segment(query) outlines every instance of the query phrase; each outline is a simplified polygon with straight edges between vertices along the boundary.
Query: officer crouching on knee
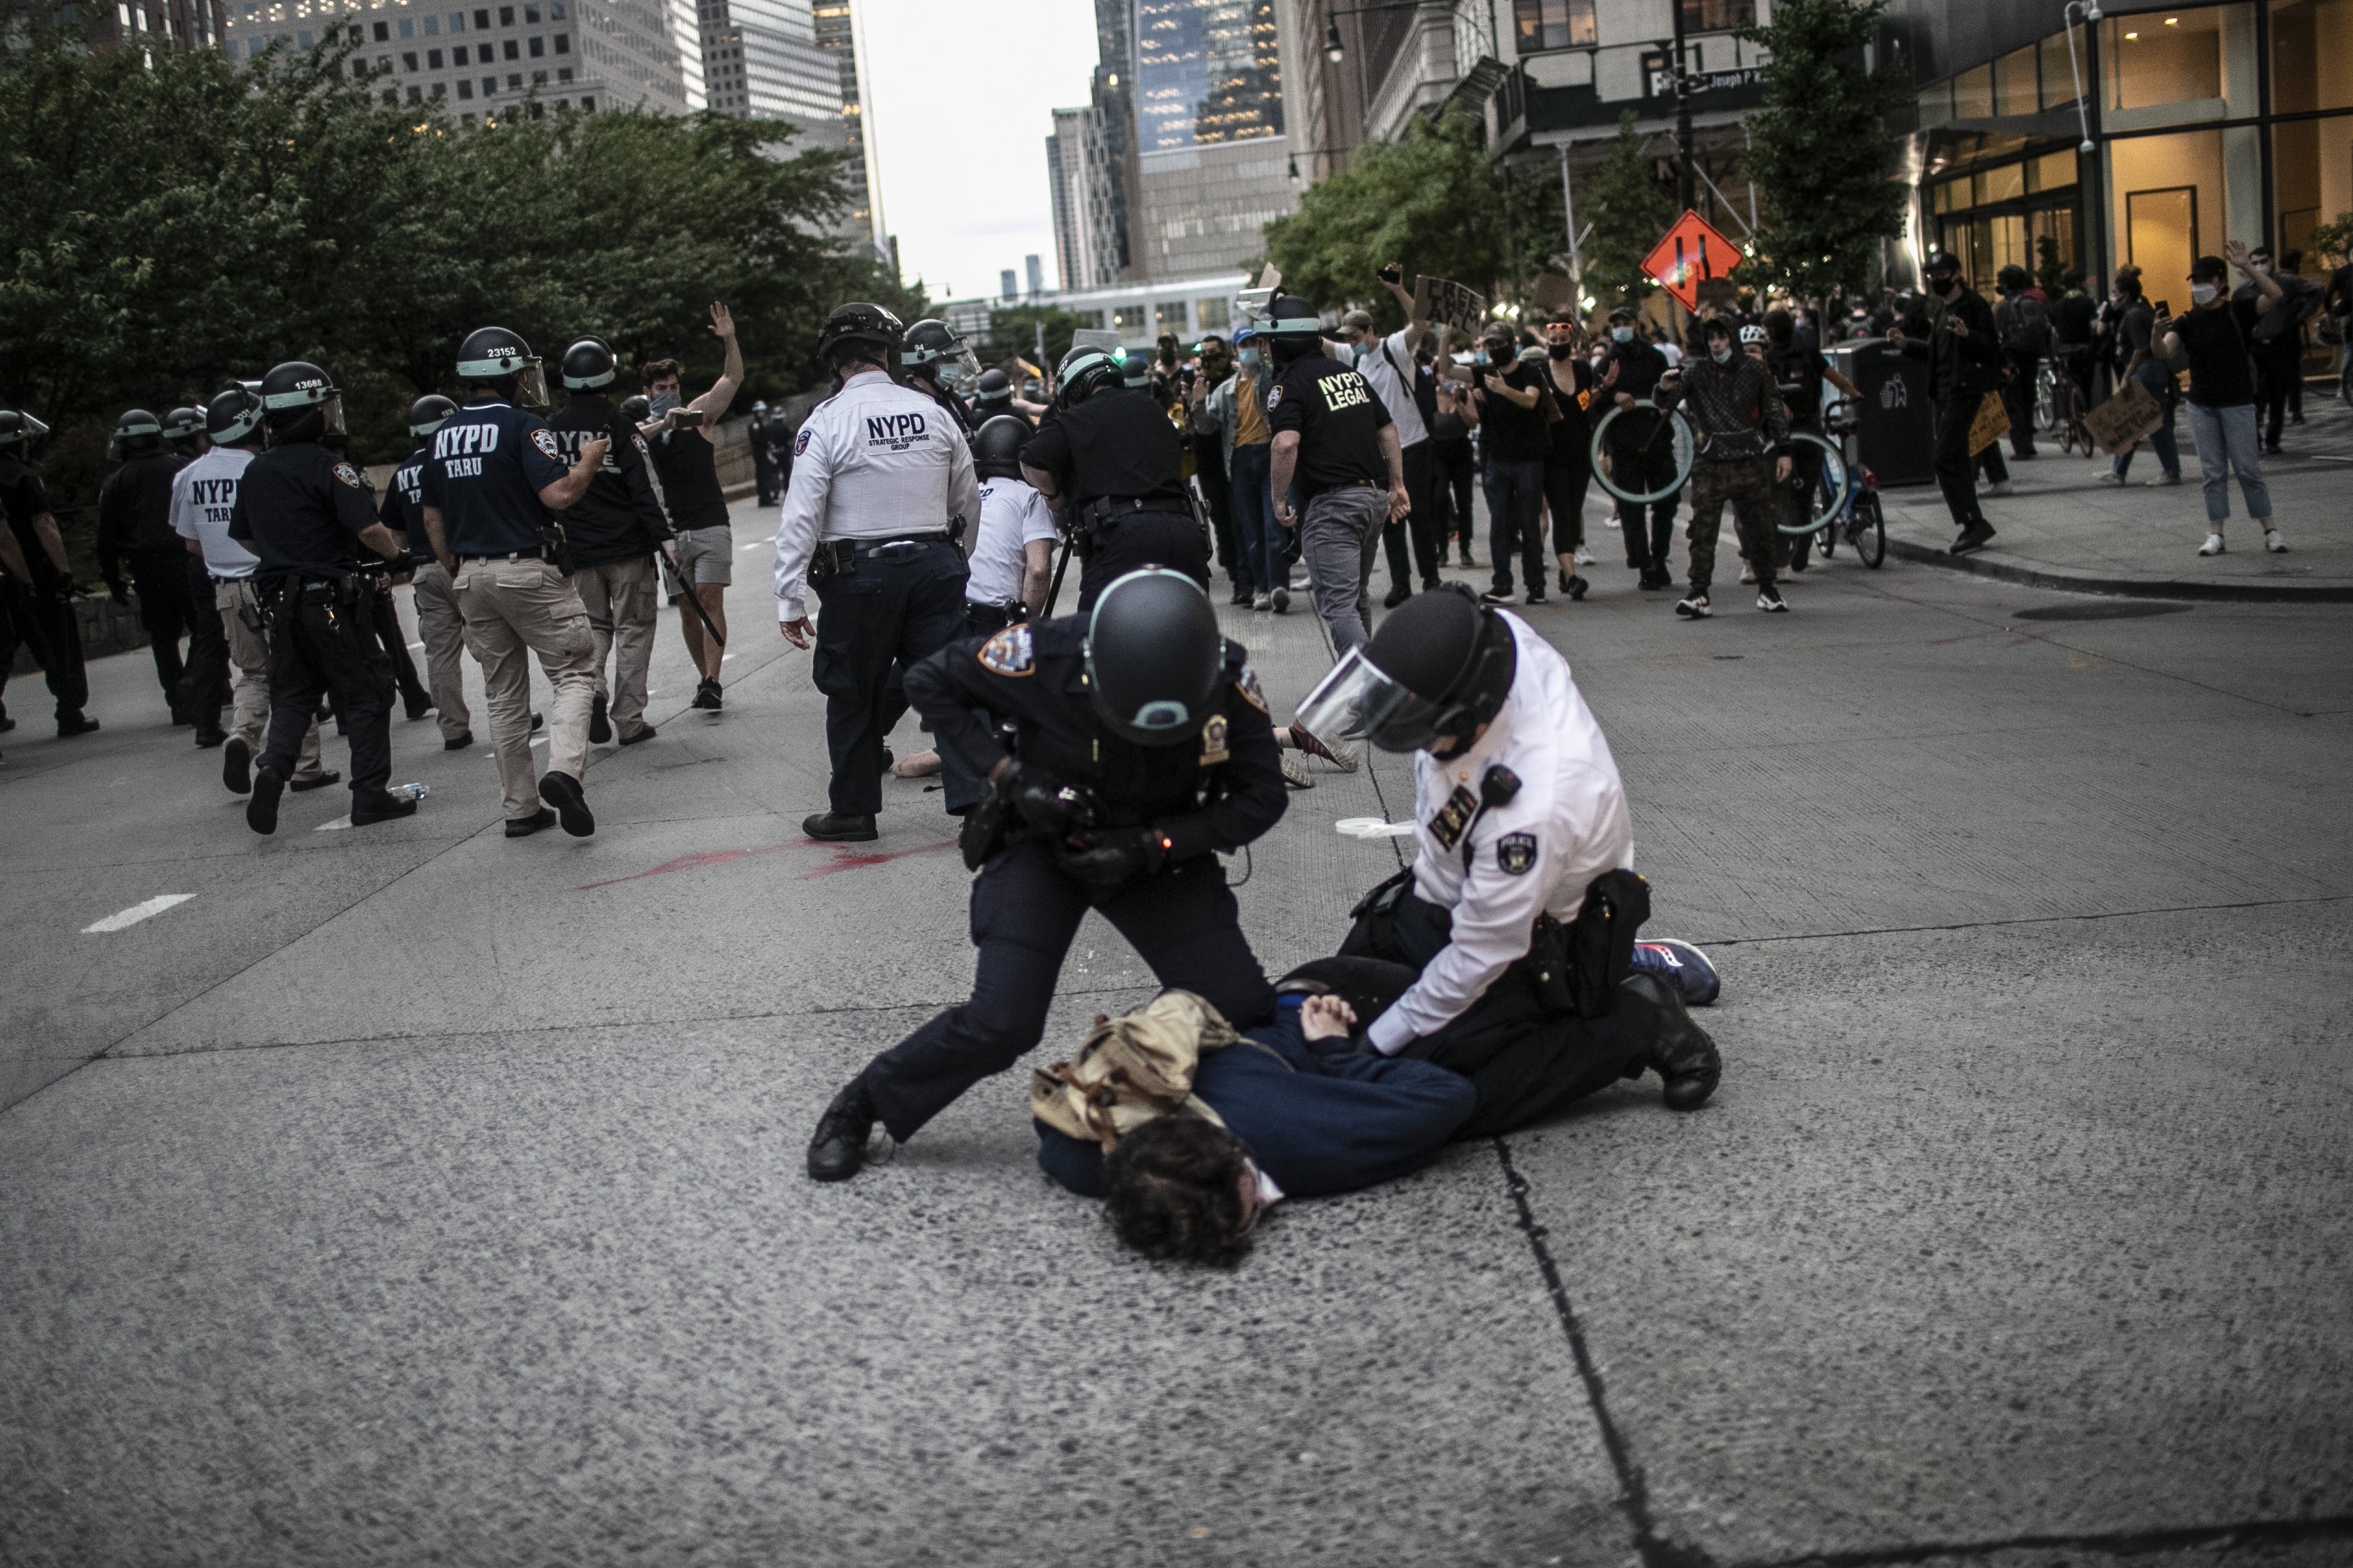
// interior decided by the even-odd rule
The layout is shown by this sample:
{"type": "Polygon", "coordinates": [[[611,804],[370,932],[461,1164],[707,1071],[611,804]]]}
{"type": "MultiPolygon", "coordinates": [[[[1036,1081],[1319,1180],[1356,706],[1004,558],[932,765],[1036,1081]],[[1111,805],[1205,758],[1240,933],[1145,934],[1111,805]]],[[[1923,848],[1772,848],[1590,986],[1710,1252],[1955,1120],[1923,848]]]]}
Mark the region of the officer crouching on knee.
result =
{"type": "Polygon", "coordinates": [[[371,607],[382,579],[363,574],[361,548],[388,563],[402,556],[402,543],[381,523],[359,470],[344,458],[341,395],[323,369],[305,362],[289,362],[269,371],[259,390],[268,448],[246,465],[238,480],[227,533],[259,558],[253,574],[269,624],[269,723],[247,808],[248,826],[259,834],[275,833],[280,803],[323,694],[332,691],[351,755],[352,824],[356,827],[415,814],[416,803],[386,793],[390,773],[389,712],[394,686],[391,666],[375,633],[371,607]]]}
{"type": "MultiPolygon", "coordinates": [[[[819,335],[818,356],[841,378],[841,391],[812,410],[795,438],[792,472],[777,531],[775,582],[780,633],[797,648],[815,647],[812,679],[828,699],[827,736],[831,767],[828,809],[804,819],[804,833],[823,841],[875,840],[888,728],[905,710],[892,695],[893,666],[909,668],[949,644],[964,626],[966,565],[955,542],[981,510],[974,458],[960,427],[929,395],[894,383],[888,369],[902,348],[898,318],[877,305],[852,301],[833,310],[819,335]],[[824,612],[812,631],[804,596],[814,586],[824,612]]],[[[958,815],[980,797],[979,780],[943,747],[944,804],[958,815]]]]}
{"type": "Polygon", "coordinates": [[[569,581],[565,534],[549,518],[579,501],[602,464],[608,442],[590,439],[567,468],[556,434],[533,411],[546,404],[542,364],[519,334],[493,326],[472,333],[460,348],[457,371],[470,400],[434,433],[423,479],[423,516],[437,557],[451,574],[469,648],[484,669],[489,721],[501,776],[507,837],[529,836],[560,821],[566,834],[585,837],[596,830],[582,783],[595,684],[595,641],[581,598],[569,581]],[[553,685],[548,772],[535,783],[532,760],[529,655],[536,653],[553,685]]]}
{"type": "Polygon", "coordinates": [[[1145,356],[1118,357],[1100,349],[1081,346],[1065,356],[1058,376],[1057,414],[1021,450],[1022,476],[1060,510],[1083,563],[1077,609],[1087,613],[1109,582],[1145,565],[1169,566],[1208,587],[1208,556],[1199,522],[1191,510],[1183,473],[1182,437],[1147,392],[1151,361],[1145,356]]]}

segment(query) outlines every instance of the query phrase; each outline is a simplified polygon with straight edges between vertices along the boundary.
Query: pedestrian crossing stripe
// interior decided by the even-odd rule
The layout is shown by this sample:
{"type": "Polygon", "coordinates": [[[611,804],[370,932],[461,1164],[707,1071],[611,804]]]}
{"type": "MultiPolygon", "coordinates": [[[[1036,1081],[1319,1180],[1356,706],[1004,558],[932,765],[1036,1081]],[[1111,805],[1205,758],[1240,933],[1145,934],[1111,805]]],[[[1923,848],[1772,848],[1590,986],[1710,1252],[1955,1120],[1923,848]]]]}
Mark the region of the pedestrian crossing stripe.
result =
{"type": "Polygon", "coordinates": [[[999,632],[979,649],[977,657],[982,667],[993,674],[1009,678],[1034,675],[1034,655],[1031,629],[1027,623],[1018,623],[999,632]]]}

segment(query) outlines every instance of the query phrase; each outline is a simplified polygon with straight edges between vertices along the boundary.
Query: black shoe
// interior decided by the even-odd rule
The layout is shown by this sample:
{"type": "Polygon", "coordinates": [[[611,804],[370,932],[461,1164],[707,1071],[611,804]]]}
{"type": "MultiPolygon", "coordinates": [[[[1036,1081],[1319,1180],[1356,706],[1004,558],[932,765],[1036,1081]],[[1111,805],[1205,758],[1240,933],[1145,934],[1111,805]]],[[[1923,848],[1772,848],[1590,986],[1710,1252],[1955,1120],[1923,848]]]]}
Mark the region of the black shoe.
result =
{"type": "Polygon", "coordinates": [[[1769,613],[1787,613],[1788,608],[1777,585],[1771,583],[1759,585],[1757,603],[1758,610],[1769,613]]]}
{"type": "Polygon", "coordinates": [[[11,717],[5,714],[0,714],[0,733],[10,731],[16,728],[16,721],[11,717]]]}
{"type": "Polygon", "coordinates": [[[1531,587],[1525,596],[1525,604],[1532,606],[1547,603],[1546,596],[1542,587],[1531,587]]]}
{"type": "Polygon", "coordinates": [[[454,751],[467,748],[475,743],[475,738],[470,729],[457,737],[445,739],[444,745],[446,751],[454,751]]]}
{"type": "Polygon", "coordinates": [[[1589,591],[1590,585],[1589,581],[1577,574],[1572,574],[1565,585],[1564,590],[1572,601],[1581,601],[1589,591]]]}
{"type": "Polygon", "coordinates": [[[627,747],[654,739],[658,732],[656,727],[649,725],[633,733],[618,736],[618,744],[627,747]]]}
{"type": "Polygon", "coordinates": [[[412,800],[398,798],[386,795],[377,805],[364,808],[355,806],[349,816],[353,826],[363,826],[414,816],[417,810],[417,803],[412,800]]]}
{"type": "Polygon", "coordinates": [[[427,717],[434,710],[434,704],[429,694],[420,692],[405,697],[404,700],[406,719],[409,721],[417,721],[427,717]]]}
{"type": "Polygon", "coordinates": [[[284,777],[265,767],[256,773],[246,814],[248,828],[264,836],[274,834],[278,824],[280,802],[288,784],[284,777]]]}
{"type": "Polygon", "coordinates": [[[1422,582],[1420,591],[1429,592],[1443,586],[1443,580],[1437,576],[1433,575],[1425,578],[1422,582]]]}
{"type": "Polygon", "coordinates": [[[718,710],[723,707],[722,688],[717,680],[706,678],[699,681],[695,696],[690,705],[697,710],[718,710]]]}
{"type": "Polygon", "coordinates": [[[243,739],[232,737],[224,746],[223,784],[232,794],[248,795],[253,787],[251,774],[252,754],[248,744],[243,739]]]}
{"type": "Polygon", "coordinates": [[[1645,566],[1638,584],[1640,590],[1647,592],[1656,592],[1671,586],[1672,583],[1672,574],[1645,566]]]}
{"type": "Polygon", "coordinates": [[[211,749],[224,745],[228,738],[227,732],[216,725],[210,727],[199,726],[194,740],[195,745],[200,749],[211,749]]]}
{"type": "Polygon", "coordinates": [[[556,825],[558,820],[556,813],[543,806],[531,817],[506,820],[504,828],[505,837],[513,838],[527,837],[556,825]]]}
{"type": "Polygon", "coordinates": [[[1252,603],[1254,595],[1247,584],[1237,584],[1229,603],[1239,606],[1248,606],[1252,603]]]}
{"type": "Polygon", "coordinates": [[[807,816],[803,823],[804,833],[810,838],[833,842],[864,842],[880,838],[875,817],[871,816],[838,815],[829,811],[807,816]]]}
{"type": "Polygon", "coordinates": [[[882,750],[880,772],[884,774],[890,773],[894,764],[895,759],[891,750],[886,746],[882,750]]]}
{"type": "Polygon", "coordinates": [[[541,712],[533,711],[531,716],[531,731],[535,733],[543,728],[544,723],[543,716],[541,712]]]}
{"type": "Polygon", "coordinates": [[[304,793],[327,787],[340,782],[342,775],[338,770],[323,769],[317,775],[304,777],[296,777],[290,780],[288,787],[298,793],[304,793]]]}
{"type": "Polygon", "coordinates": [[[582,837],[592,836],[596,829],[595,819],[587,805],[581,783],[567,773],[552,770],[541,776],[538,786],[542,800],[555,809],[565,832],[572,837],[582,837]]]}
{"type": "Polygon", "coordinates": [[[1481,595],[1481,602],[1487,605],[1511,605],[1516,601],[1516,595],[1510,589],[1492,589],[1481,595]]]}
{"type": "Polygon", "coordinates": [[[590,744],[607,744],[613,741],[613,731],[607,716],[607,699],[599,693],[592,698],[592,706],[587,734],[590,744]]]}
{"type": "Polygon", "coordinates": [[[807,1171],[812,1179],[821,1182],[838,1182],[849,1179],[862,1167],[877,1112],[860,1078],[850,1082],[837,1094],[818,1121],[807,1151],[807,1171]]]}
{"type": "Polygon", "coordinates": [[[100,727],[100,722],[79,713],[69,719],[61,719],[58,721],[57,732],[59,738],[69,738],[98,731],[100,727]]]}
{"type": "Polygon", "coordinates": [[[1975,552],[1981,549],[1995,534],[1996,531],[1989,526],[1979,526],[1965,530],[1948,548],[1948,553],[1957,555],[1975,552]]]}
{"type": "Polygon", "coordinates": [[[1410,595],[1411,591],[1409,585],[1404,584],[1394,584],[1382,602],[1384,609],[1393,609],[1403,604],[1410,595]]]}
{"type": "Polygon", "coordinates": [[[1685,1112],[1701,1107],[1718,1085],[1722,1069],[1721,1057],[1713,1040],[1693,1018],[1677,985],[1650,972],[1637,972],[1623,983],[1625,988],[1650,1002],[1656,1015],[1655,1030],[1644,1065],[1660,1075],[1663,1083],[1663,1100],[1669,1109],[1685,1112]]]}

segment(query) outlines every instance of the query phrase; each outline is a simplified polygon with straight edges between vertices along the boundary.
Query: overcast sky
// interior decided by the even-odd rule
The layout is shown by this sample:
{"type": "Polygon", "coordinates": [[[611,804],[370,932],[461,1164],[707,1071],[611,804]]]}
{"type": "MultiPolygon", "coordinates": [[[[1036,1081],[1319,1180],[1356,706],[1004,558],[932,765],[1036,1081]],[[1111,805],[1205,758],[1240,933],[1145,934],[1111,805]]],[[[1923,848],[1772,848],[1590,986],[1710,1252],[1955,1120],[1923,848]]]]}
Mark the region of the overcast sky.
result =
{"type": "Polygon", "coordinates": [[[1039,254],[1047,288],[1058,286],[1044,143],[1051,130],[1050,109],[1085,104],[1096,52],[1092,0],[862,0],[867,69],[864,101],[873,120],[886,225],[899,238],[902,271],[911,283],[920,275],[934,300],[996,293],[1002,268],[1022,274],[1025,255],[1039,254]]]}

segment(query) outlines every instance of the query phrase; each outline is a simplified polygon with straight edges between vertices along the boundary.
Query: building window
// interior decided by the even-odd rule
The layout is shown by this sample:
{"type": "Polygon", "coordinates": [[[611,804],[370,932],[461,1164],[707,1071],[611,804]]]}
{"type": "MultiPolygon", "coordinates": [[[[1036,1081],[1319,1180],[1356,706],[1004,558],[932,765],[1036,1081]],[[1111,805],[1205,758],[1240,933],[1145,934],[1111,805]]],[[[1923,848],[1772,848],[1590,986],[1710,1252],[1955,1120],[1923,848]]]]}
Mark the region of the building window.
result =
{"type": "Polygon", "coordinates": [[[389,25],[382,20],[373,24],[373,39],[378,43],[389,41],[389,25]]]}
{"type": "Polygon", "coordinates": [[[554,21],[560,21],[566,19],[566,10],[563,0],[553,0],[548,12],[550,19],[554,21]]]}
{"type": "Polygon", "coordinates": [[[2040,104],[2036,49],[2031,46],[2003,57],[1993,64],[1994,111],[1999,116],[2028,116],[2039,111],[2040,104]]]}
{"type": "Polygon", "coordinates": [[[1281,135],[1283,130],[1280,63],[1273,0],[1136,0],[1136,110],[1143,152],[1176,150],[1281,135]]]}
{"type": "Polygon", "coordinates": [[[2037,47],[2040,57],[2039,70],[2042,89],[2041,103],[2043,109],[2072,108],[2081,96],[2075,84],[2080,64],[2087,57],[2088,38],[2078,30],[2073,60],[2070,58],[2068,33],[2063,32],[2044,37],[2037,47]]]}
{"type": "Polygon", "coordinates": [[[570,53],[570,41],[568,34],[558,34],[554,37],[554,52],[559,56],[570,53]]]}
{"type": "Polygon", "coordinates": [[[1685,33],[1719,32],[1753,25],[1756,19],[1755,0],[1680,0],[1685,33]]]}
{"type": "Polygon", "coordinates": [[[580,100],[580,107],[584,112],[594,112],[596,106],[594,97],[583,97],[580,100]]]}
{"type": "Polygon", "coordinates": [[[463,46],[458,46],[452,49],[452,64],[462,68],[469,63],[469,49],[463,46]]]}
{"type": "Polygon", "coordinates": [[[536,4],[526,4],[523,8],[523,18],[525,25],[536,26],[541,22],[540,8],[536,4]]]}
{"type": "Polygon", "coordinates": [[[1101,331],[1105,327],[1105,320],[1104,311],[1098,310],[1082,310],[1072,312],[1085,328],[1101,331]]]}
{"type": "Polygon", "coordinates": [[[407,88],[407,100],[413,104],[420,102],[422,99],[422,91],[420,87],[412,85],[407,88]]]}
{"type": "Polygon", "coordinates": [[[502,51],[504,59],[514,60],[520,58],[519,41],[510,38],[502,41],[502,51]]]}
{"type": "Polygon", "coordinates": [[[448,30],[452,34],[463,34],[466,30],[466,17],[463,12],[450,14],[448,30]]]}
{"type": "Polygon", "coordinates": [[[441,69],[444,62],[442,51],[437,48],[427,51],[427,68],[437,70],[441,69]]]}
{"type": "Polygon", "coordinates": [[[457,83],[457,91],[459,99],[470,101],[474,96],[474,83],[469,79],[459,79],[457,83]]]}
{"type": "Polygon", "coordinates": [[[476,9],[473,14],[474,26],[477,31],[488,30],[491,26],[491,13],[487,8],[476,9]]]}
{"type": "Polygon", "coordinates": [[[2113,132],[2248,116],[2256,114],[2254,21],[2252,5],[2234,5],[2184,12],[2178,16],[2151,13],[2105,19],[2101,25],[2104,73],[2101,98],[2103,130],[2113,132]]]}
{"type": "Polygon", "coordinates": [[[1514,0],[1515,30],[1519,53],[1525,54],[1577,47],[1592,47],[1597,40],[1593,0],[1514,0]]]}
{"type": "Polygon", "coordinates": [[[2324,279],[2330,268],[2310,240],[2313,228],[2353,207],[2353,117],[2302,121],[2274,128],[2274,198],[2279,229],[2277,247],[2282,257],[2289,249],[2302,251],[2302,272],[2324,279]]]}
{"type": "Polygon", "coordinates": [[[466,128],[472,128],[476,123],[476,117],[471,113],[466,113],[461,116],[461,125],[466,128]]]}
{"type": "Polygon", "coordinates": [[[543,70],[536,70],[532,73],[533,83],[536,87],[547,86],[548,79],[548,73],[543,70]]]}
{"type": "Polygon", "coordinates": [[[555,106],[559,111],[568,110],[571,106],[569,99],[559,99],[555,106]]]}
{"type": "Polygon", "coordinates": [[[402,66],[405,72],[415,74],[419,68],[417,54],[412,52],[404,52],[401,56],[402,66]]]}
{"type": "Polygon", "coordinates": [[[571,68],[559,68],[557,74],[557,80],[561,83],[570,83],[573,79],[573,71],[571,68]]]}
{"type": "Polygon", "coordinates": [[[423,32],[427,37],[438,36],[438,17],[434,16],[427,16],[422,22],[423,32]]]}
{"type": "Polygon", "coordinates": [[[1189,331],[1186,301],[1180,300],[1159,301],[1155,309],[1155,325],[1157,333],[1183,337],[1189,331]]]}
{"type": "Polygon", "coordinates": [[[1113,307],[1111,327],[1124,338],[1140,338],[1146,332],[1149,317],[1147,307],[1140,304],[1113,307]]]}
{"type": "Polygon", "coordinates": [[[510,90],[518,91],[522,90],[522,79],[520,73],[510,73],[507,78],[507,84],[510,90]]]}
{"type": "Polygon", "coordinates": [[[384,89],[382,96],[384,103],[388,106],[396,106],[399,100],[397,89],[384,89]]]}
{"type": "Polygon", "coordinates": [[[1953,80],[1954,118],[1964,121],[1989,119],[1992,113],[1992,87],[1990,64],[1959,74],[1953,80]]]}
{"type": "Polygon", "coordinates": [[[2120,260],[2142,267],[2147,297],[2183,306],[2184,279],[2198,256],[2221,252],[2225,239],[2262,235],[2260,134],[2253,127],[2204,130],[2110,141],[2104,149],[2116,255],[2120,260]]]}
{"type": "Polygon", "coordinates": [[[353,45],[360,45],[365,41],[363,28],[358,26],[353,26],[348,31],[348,41],[353,45]]]}
{"type": "Polygon", "coordinates": [[[414,23],[411,19],[402,18],[397,24],[397,32],[399,37],[405,39],[414,37],[414,23]]]}
{"type": "Polygon", "coordinates": [[[496,77],[486,77],[481,79],[481,91],[485,98],[494,96],[498,89],[498,85],[496,77]]]}
{"type": "Polygon", "coordinates": [[[306,30],[299,33],[298,37],[299,44],[304,47],[309,47],[312,42],[312,34],[306,30]]]}
{"type": "Polygon", "coordinates": [[[528,52],[531,58],[543,58],[544,54],[544,39],[539,36],[533,36],[528,40],[528,52]]]}
{"type": "MultiPolygon", "coordinates": [[[[2271,11],[2273,112],[2288,113],[2353,107],[2353,0],[2274,0],[2271,11]]],[[[2287,210],[2284,197],[2281,198],[2281,211],[2287,210]]]]}
{"type": "Polygon", "coordinates": [[[445,84],[437,82],[431,85],[429,97],[437,102],[444,99],[446,91],[445,84]]]}
{"type": "Polygon", "coordinates": [[[503,27],[514,25],[514,8],[509,5],[499,7],[499,25],[503,27]]]}

